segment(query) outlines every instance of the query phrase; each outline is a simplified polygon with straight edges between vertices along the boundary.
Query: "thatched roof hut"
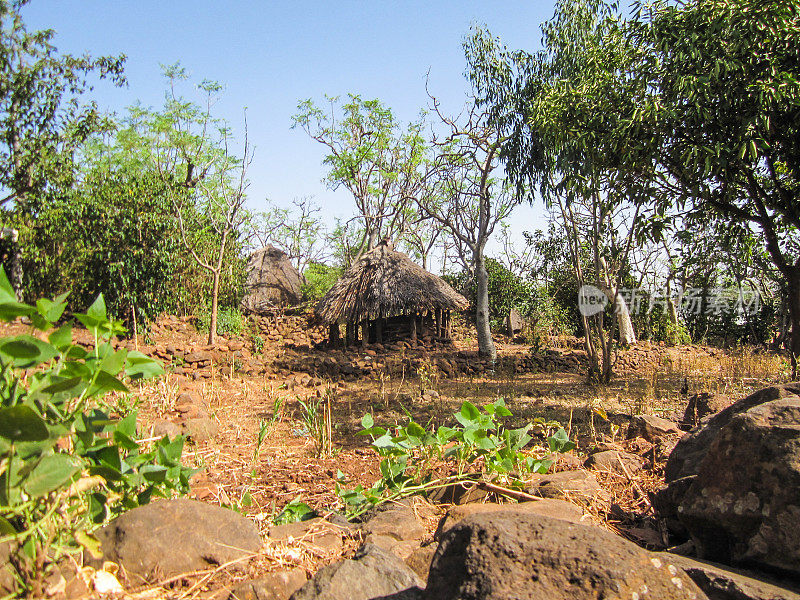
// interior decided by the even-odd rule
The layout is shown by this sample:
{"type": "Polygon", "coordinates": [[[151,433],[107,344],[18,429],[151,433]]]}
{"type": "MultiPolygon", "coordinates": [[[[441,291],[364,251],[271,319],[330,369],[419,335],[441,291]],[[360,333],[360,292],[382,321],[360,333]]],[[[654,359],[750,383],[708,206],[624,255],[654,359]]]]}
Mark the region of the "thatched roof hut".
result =
{"type": "Polygon", "coordinates": [[[320,321],[332,325],[343,323],[353,326],[370,327],[374,329],[363,329],[365,344],[368,337],[381,339],[381,326],[394,317],[407,317],[413,319],[410,330],[416,338],[417,320],[425,313],[436,318],[437,334],[444,335],[444,317],[454,310],[464,310],[469,302],[439,277],[428,272],[414,262],[406,255],[393,249],[392,244],[385,239],[374,249],[366,253],[352,265],[317,304],[315,314],[320,321]]]}
{"type": "Polygon", "coordinates": [[[254,252],[249,256],[247,268],[247,276],[245,284],[245,294],[241,303],[241,308],[244,312],[265,315],[276,309],[300,304],[302,292],[301,287],[304,282],[303,277],[292,264],[290,259],[286,253],[272,246],[267,246],[254,252]]]}

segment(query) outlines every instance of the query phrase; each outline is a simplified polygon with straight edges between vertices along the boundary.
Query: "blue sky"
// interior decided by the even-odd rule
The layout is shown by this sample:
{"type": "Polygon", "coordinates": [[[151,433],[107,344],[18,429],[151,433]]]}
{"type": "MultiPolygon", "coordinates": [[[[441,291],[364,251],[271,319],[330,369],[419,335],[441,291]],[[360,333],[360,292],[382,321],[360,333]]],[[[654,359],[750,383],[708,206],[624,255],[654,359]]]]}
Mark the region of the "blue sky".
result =
{"type": "MultiPolygon", "coordinates": [[[[212,78],[226,87],[215,109],[236,128],[241,128],[243,108],[247,107],[249,135],[255,146],[255,158],[250,170],[250,205],[258,210],[266,197],[285,206],[294,198],[312,194],[323,207],[327,219],[352,215],[352,203],[347,193],[327,190],[324,183],[323,148],[299,130],[289,129],[299,99],[356,93],[365,98],[380,98],[403,122],[412,119],[428,104],[424,78],[430,70],[430,89],[452,113],[463,105],[468,88],[461,42],[472,24],[485,24],[509,46],[533,50],[540,46],[540,23],[552,15],[552,1],[367,1],[308,2],[144,0],[32,0],[23,13],[29,28],[55,28],[55,43],[61,52],[126,55],[127,88],[115,89],[101,83],[92,94],[102,106],[118,112],[140,99],[145,105],[160,106],[165,88],[159,64],[183,63],[195,81],[212,78]]],[[[521,207],[512,217],[513,228],[518,232],[541,225],[542,207],[521,207]]]]}

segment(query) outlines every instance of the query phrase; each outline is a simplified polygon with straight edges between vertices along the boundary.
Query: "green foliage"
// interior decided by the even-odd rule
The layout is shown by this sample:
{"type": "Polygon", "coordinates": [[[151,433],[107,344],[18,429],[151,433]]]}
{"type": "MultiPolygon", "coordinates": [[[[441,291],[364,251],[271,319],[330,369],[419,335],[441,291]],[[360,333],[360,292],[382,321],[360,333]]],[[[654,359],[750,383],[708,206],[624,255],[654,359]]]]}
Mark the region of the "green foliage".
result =
{"type": "Polygon", "coordinates": [[[330,289],[342,274],[342,269],[338,267],[334,267],[316,262],[312,262],[308,266],[303,274],[307,282],[302,287],[302,292],[303,300],[312,302],[317,301],[323,297],[330,289]]]}
{"type": "Polygon", "coordinates": [[[158,178],[97,169],[87,175],[79,187],[62,191],[54,190],[31,215],[21,215],[16,223],[20,231],[20,244],[23,248],[24,296],[29,299],[56,295],[70,289],[74,309],[85,310],[100,291],[104,294],[109,313],[130,322],[135,309],[138,324],[143,324],[157,316],[162,311],[177,311],[175,288],[187,261],[181,253],[179,234],[158,178]]]}
{"type": "Polygon", "coordinates": [[[109,79],[116,85],[124,84],[123,67],[124,57],[59,54],[53,44],[55,33],[53,29],[29,32],[22,20],[21,13],[26,1],[1,0],[0,5],[0,109],[0,186],[6,201],[13,199],[15,211],[25,213],[41,201],[44,189],[57,182],[73,181],[76,152],[88,136],[108,128],[108,120],[94,103],[81,103],[83,93],[91,89],[94,78],[109,79]]]}
{"type": "Polygon", "coordinates": [[[316,516],[315,511],[305,503],[301,502],[299,498],[295,498],[286,505],[279,514],[274,517],[274,525],[280,525],[308,520],[316,516]]]}
{"type": "Polygon", "coordinates": [[[329,388],[322,398],[312,398],[307,401],[297,399],[302,409],[302,419],[306,429],[314,443],[316,457],[325,458],[331,456],[333,452],[332,439],[332,421],[330,400],[333,391],[329,388]]]}
{"type": "Polygon", "coordinates": [[[18,302],[4,273],[0,270],[0,319],[7,322],[19,316],[27,317],[42,337],[26,334],[0,339],[0,456],[0,522],[5,540],[11,540],[22,550],[19,575],[24,586],[43,574],[39,571],[45,563],[82,546],[95,553],[97,541],[91,535],[91,530],[126,510],[148,503],[152,497],[187,492],[192,471],[180,463],[184,439],[164,437],[147,447],[137,440],[136,412],[118,416],[102,398],[110,392],[128,393],[124,379],[141,380],[163,374],[161,364],[136,351],[113,350],[110,338],[124,331],[120,322],[108,319],[102,294],[85,312],[74,315],[93,335],[96,343],[90,350],[73,344],[70,324],[54,328],[66,308],[64,295],[53,300],[41,299],[33,306],[18,302]]]}
{"type": "MultiPolygon", "coordinates": [[[[495,259],[487,258],[485,262],[488,276],[489,310],[489,315],[494,329],[501,329],[504,320],[508,315],[511,309],[524,307],[531,301],[532,288],[530,284],[512,272],[495,259]]],[[[470,310],[475,312],[477,299],[477,287],[473,278],[470,273],[463,271],[457,275],[444,277],[456,288],[463,291],[470,302],[470,310]]]]}
{"type": "MultiPolygon", "coordinates": [[[[217,317],[217,333],[221,335],[240,335],[244,329],[245,323],[245,319],[240,310],[237,308],[224,307],[219,309],[217,317]]],[[[196,325],[198,331],[208,333],[211,320],[210,310],[206,307],[197,314],[196,325]]]]}
{"type": "Polygon", "coordinates": [[[344,488],[344,474],[338,474],[337,492],[353,518],[379,503],[410,495],[424,493],[457,481],[478,481],[482,479],[520,489],[527,474],[548,472],[554,461],[541,446],[529,447],[535,433],[545,435],[550,453],[568,451],[576,447],[561,427],[550,436],[551,424],[539,419],[519,429],[507,429],[501,424],[502,419],[513,416],[501,398],[481,409],[466,400],[454,417],[457,424],[428,430],[411,420],[405,425],[396,427],[393,432],[376,425],[371,415],[367,414],[362,419],[363,430],[358,434],[371,437],[374,448],[382,458],[380,464],[381,478],[370,489],[359,485],[352,489],[344,488]],[[434,478],[434,467],[444,461],[455,474],[438,478],[434,478]]]}

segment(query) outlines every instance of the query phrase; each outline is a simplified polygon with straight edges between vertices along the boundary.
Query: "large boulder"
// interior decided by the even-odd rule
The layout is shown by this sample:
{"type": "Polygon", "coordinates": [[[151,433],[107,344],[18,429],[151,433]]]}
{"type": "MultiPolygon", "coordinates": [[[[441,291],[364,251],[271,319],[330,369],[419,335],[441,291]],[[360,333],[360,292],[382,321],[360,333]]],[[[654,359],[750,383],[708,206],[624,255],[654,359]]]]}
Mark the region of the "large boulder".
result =
{"type": "Polygon", "coordinates": [[[707,598],[685,573],[664,559],[604,530],[522,512],[474,514],[454,526],[443,536],[430,568],[426,597],[432,600],[505,600],[509,598],[537,600],[624,600],[651,598],[662,600],[703,600],[707,598]]]}
{"type": "Polygon", "coordinates": [[[455,506],[450,509],[440,521],[433,539],[439,539],[461,521],[469,517],[480,514],[505,514],[514,515],[522,513],[589,525],[593,524],[592,517],[579,506],[565,500],[544,498],[543,499],[515,504],[475,503],[455,506]]]}
{"type": "Polygon", "coordinates": [[[423,583],[414,571],[394,555],[372,544],[364,544],[352,558],[328,565],[319,570],[312,579],[292,595],[290,600],[369,600],[386,597],[411,599],[419,597],[423,583]]]}
{"type": "Polygon", "coordinates": [[[302,295],[303,276],[292,264],[290,259],[286,253],[271,246],[267,246],[252,253],[248,259],[245,293],[240,306],[244,312],[259,314],[268,314],[276,308],[281,308],[295,305],[300,303],[302,295]]]}
{"type": "Polygon", "coordinates": [[[119,563],[130,576],[135,575],[138,581],[150,581],[154,578],[168,577],[182,573],[204,569],[244,557],[259,550],[261,542],[258,530],[252,521],[231,510],[188,499],[158,501],[129,511],[116,518],[97,532],[104,560],[119,563]]]}
{"type": "Polygon", "coordinates": [[[786,587],[787,582],[764,577],[752,572],[728,568],[712,562],[703,561],[673,554],[663,553],[664,560],[683,570],[711,600],[800,600],[796,585],[793,590],[786,587]]]}
{"type": "Polygon", "coordinates": [[[786,571],[800,577],[800,396],[790,396],[760,404],[736,415],[717,433],[698,469],[697,474],[681,500],[678,510],[678,517],[688,530],[701,557],[726,563],[751,564],[786,571]]]}
{"type": "Polygon", "coordinates": [[[668,483],[679,478],[696,474],[700,464],[709,448],[721,429],[725,426],[737,415],[763,403],[786,397],[800,395],[800,383],[793,383],[762,389],[738,401],[704,421],[700,426],[683,436],[670,455],[665,470],[665,479],[668,483]]]}

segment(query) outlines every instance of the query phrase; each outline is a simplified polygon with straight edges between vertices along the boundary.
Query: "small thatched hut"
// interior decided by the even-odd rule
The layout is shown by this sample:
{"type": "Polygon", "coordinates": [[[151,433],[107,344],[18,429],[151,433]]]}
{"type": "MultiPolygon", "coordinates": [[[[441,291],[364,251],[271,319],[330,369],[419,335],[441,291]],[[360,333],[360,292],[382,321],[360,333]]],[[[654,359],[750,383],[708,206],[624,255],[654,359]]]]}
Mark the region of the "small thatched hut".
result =
{"type": "Polygon", "coordinates": [[[377,247],[363,255],[334,285],[315,307],[316,318],[330,326],[330,342],[336,346],[340,340],[339,324],[346,324],[346,344],[357,343],[360,329],[361,344],[365,345],[370,342],[382,343],[397,338],[410,337],[415,341],[419,335],[429,332],[440,338],[450,338],[450,311],[466,309],[469,302],[440,278],[426,271],[402,253],[395,251],[388,240],[384,240],[377,247]]]}
{"type": "Polygon", "coordinates": [[[262,315],[269,314],[276,309],[292,306],[300,303],[302,292],[301,287],[304,282],[303,277],[292,264],[290,259],[286,253],[272,246],[267,246],[252,253],[248,259],[245,293],[241,303],[241,308],[244,312],[262,315]]]}

